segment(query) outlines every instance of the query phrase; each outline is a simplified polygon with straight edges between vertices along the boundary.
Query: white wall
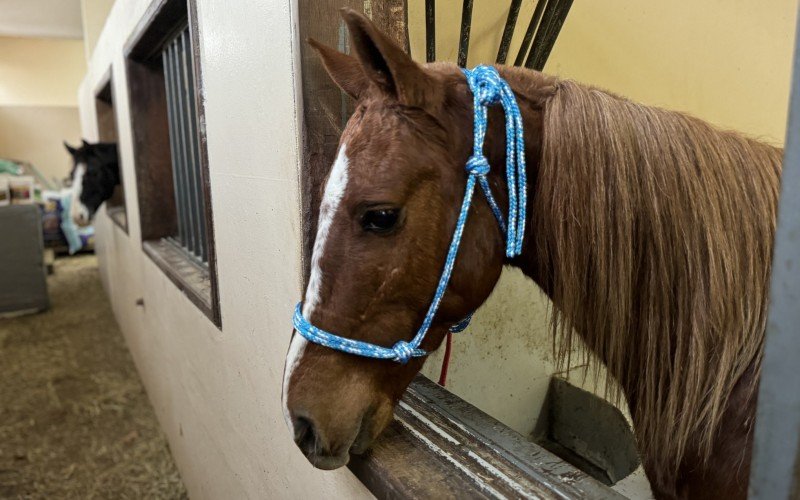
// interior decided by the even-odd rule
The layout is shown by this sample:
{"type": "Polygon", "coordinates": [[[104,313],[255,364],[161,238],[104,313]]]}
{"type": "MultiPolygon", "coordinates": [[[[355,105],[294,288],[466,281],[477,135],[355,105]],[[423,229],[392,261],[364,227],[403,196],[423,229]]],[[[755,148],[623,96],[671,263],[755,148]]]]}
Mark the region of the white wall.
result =
{"type": "MultiPolygon", "coordinates": [[[[347,469],[327,473],[312,468],[293,443],[282,417],[280,397],[282,369],[291,331],[290,316],[301,286],[298,162],[298,93],[294,8],[290,0],[239,1],[234,9],[229,3],[198,0],[212,197],[223,328],[218,330],[141,251],[136,182],[125,182],[130,236],[124,234],[101,210],[97,220],[97,243],[103,278],[116,314],[187,487],[192,498],[356,498],[370,496],[367,490],[347,469]],[[144,298],[144,308],[134,306],[138,297],[144,298]]],[[[84,135],[97,136],[92,93],[112,61],[124,178],[135,179],[122,46],[150,3],[145,1],[117,0],[97,44],[79,94],[84,135]]]]}

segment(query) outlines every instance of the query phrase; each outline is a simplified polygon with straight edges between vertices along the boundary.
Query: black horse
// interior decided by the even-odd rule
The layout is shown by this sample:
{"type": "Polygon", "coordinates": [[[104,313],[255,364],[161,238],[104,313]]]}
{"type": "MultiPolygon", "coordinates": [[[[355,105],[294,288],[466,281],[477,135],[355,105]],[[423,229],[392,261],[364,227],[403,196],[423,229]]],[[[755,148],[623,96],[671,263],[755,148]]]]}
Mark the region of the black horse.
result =
{"type": "Polygon", "coordinates": [[[88,225],[101,204],[112,197],[116,186],[120,184],[120,175],[117,150],[117,145],[113,143],[89,143],[83,139],[81,146],[75,149],[65,142],[65,146],[73,158],[73,166],[70,174],[73,195],[69,214],[77,225],[88,225]]]}

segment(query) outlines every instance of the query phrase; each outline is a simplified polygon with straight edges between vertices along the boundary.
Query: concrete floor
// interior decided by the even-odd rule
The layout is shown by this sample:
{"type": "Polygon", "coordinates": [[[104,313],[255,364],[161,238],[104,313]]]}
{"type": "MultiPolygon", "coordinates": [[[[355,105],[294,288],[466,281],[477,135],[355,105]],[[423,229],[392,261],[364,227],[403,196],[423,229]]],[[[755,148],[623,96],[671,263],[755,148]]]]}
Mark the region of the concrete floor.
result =
{"type": "Polygon", "coordinates": [[[187,498],[186,492],[123,339],[101,285],[94,255],[57,259],[54,274],[48,278],[51,309],[41,314],[0,320],[0,498],[187,498]]]}

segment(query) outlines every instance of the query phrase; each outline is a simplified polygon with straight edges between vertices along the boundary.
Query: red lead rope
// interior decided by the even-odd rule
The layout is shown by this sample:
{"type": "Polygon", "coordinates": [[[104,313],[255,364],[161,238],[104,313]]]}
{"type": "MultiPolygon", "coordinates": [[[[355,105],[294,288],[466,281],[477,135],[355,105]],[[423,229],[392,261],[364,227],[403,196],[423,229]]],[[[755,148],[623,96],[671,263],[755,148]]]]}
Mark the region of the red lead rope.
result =
{"type": "Polygon", "coordinates": [[[442,386],[446,386],[446,380],[449,367],[451,353],[452,343],[452,332],[447,332],[445,351],[442,363],[438,384],[442,386]]]}

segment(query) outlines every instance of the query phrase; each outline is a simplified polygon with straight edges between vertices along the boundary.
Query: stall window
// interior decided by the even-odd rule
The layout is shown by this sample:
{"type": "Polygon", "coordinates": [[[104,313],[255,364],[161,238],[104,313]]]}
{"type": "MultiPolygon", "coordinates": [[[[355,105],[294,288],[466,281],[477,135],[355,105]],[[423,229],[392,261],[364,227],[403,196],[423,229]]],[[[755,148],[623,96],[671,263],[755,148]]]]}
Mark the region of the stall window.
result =
{"type": "Polygon", "coordinates": [[[219,327],[221,321],[219,307],[207,154],[203,127],[202,76],[200,71],[195,6],[193,1],[170,0],[155,4],[126,45],[126,59],[142,238],[144,251],[187,296],[219,327]]]}
{"type": "MultiPolygon", "coordinates": [[[[99,142],[118,143],[118,133],[115,110],[115,104],[113,86],[113,76],[110,67],[95,96],[95,105],[99,142]]],[[[112,196],[106,203],[106,210],[109,217],[121,228],[127,233],[128,230],[124,186],[124,177],[121,165],[118,157],[118,163],[120,167],[120,184],[116,187],[112,196]]]]}

